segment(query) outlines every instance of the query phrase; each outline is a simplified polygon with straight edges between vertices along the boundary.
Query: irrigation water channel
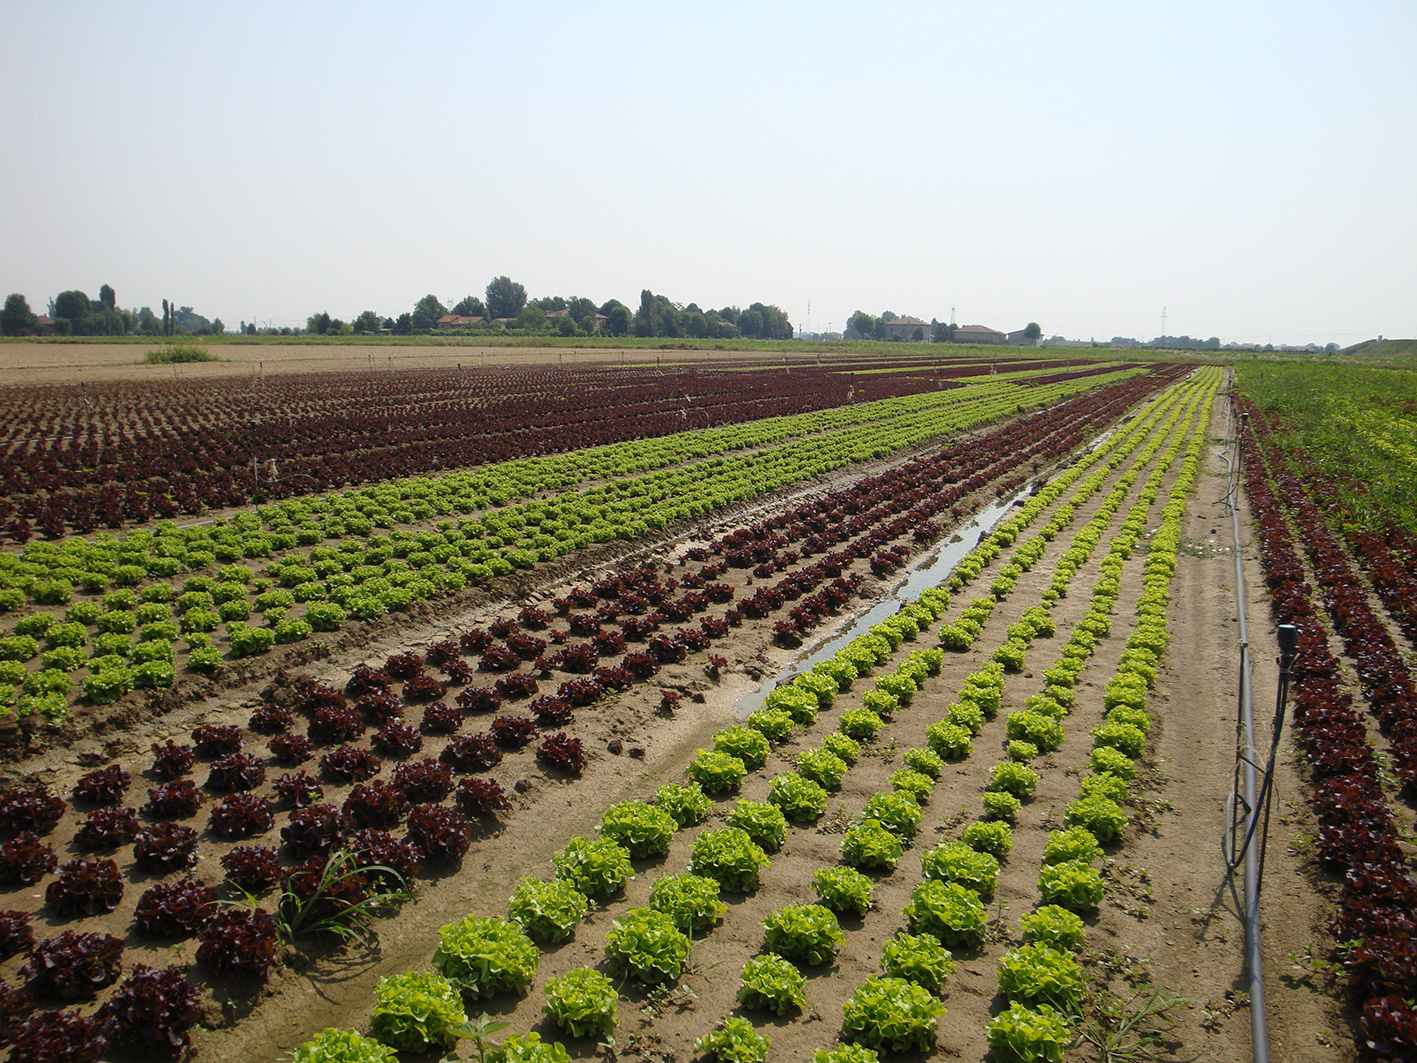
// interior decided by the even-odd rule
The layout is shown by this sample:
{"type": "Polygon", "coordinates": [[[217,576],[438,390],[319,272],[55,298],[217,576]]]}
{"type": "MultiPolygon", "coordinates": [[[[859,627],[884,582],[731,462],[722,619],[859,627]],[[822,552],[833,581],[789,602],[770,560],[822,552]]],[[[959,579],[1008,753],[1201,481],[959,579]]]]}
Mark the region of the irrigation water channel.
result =
{"type": "MultiPolygon", "coordinates": [[[[1017,505],[1043,487],[1060,469],[1100,446],[1116,431],[1115,427],[1092,440],[1076,457],[1041,472],[1010,496],[988,505],[974,514],[968,523],[958,528],[950,540],[908,567],[905,574],[883,598],[841,630],[804,648],[793,662],[772,678],[765,680],[735,702],[735,711],[742,719],[761,707],[772,690],[832,656],[874,625],[893,615],[927,589],[944,583],[957,565],[1017,505]]],[[[1127,416],[1116,428],[1132,419],[1127,416]]]]}

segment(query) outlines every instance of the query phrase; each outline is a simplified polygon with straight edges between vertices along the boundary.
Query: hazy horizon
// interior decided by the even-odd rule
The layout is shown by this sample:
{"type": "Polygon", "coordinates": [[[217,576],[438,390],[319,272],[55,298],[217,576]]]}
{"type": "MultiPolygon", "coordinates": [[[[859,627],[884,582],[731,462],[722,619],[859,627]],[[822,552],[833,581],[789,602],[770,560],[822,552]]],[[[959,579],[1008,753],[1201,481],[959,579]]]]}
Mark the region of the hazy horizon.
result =
{"type": "Polygon", "coordinates": [[[1407,3],[1089,4],[995,3],[620,5],[520,4],[99,5],[13,2],[1,44],[0,189],[12,210],[0,238],[0,293],[23,292],[38,313],[59,290],[113,285],[120,306],[190,305],[204,316],[296,326],[320,310],[348,320],[366,308],[394,317],[430,291],[449,305],[506,273],[532,294],[637,302],[642,287],[704,308],[774,302],[807,331],[840,330],[856,308],[1014,329],[1037,320],[1046,336],[1148,338],[1165,333],[1279,345],[1417,335],[1415,165],[1417,158],[1417,10],[1407,3]]]}

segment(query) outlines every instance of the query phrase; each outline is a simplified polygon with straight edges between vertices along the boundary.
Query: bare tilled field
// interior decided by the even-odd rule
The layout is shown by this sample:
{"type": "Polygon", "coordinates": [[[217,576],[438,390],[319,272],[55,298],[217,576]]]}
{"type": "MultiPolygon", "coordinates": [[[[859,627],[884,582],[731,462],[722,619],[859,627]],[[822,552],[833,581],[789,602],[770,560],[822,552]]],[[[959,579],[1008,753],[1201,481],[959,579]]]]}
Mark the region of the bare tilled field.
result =
{"type": "MultiPolygon", "coordinates": [[[[834,406],[830,376],[805,412],[725,413],[714,420],[473,469],[221,509],[215,525],[149,519],[108,532],[35,538],[5,554],[8,784],[1,805],[7,1030],[13,1058],[350,1058],[478,1058],[483,1036],[506,1058],[636,1059],[944,1059],[1243,1059],[1251,1048],[1238,881],[1226,877],[1221,844],[1235,763],[1236,610],[1225,460],[1231,420],[1219,369],[1042,366],[1004,380],[962,369],[947,388],[912,378],[834,406]]],[[[1328,914],[1352,895],[1331,840],[1332,809],[1306,800],[1322,782],[1309,735],[1282,745],[1265,873],[1265,954],[1271,1051],[1296,1059],[1348,1060],[1375,1020],[1344,1007],[1328,914]]],[[[1258,702],[1273,698],[1272,560],[1246,503],[1241,518],[1258,702]]],[[[804,378],[767,385],[760,401],[808,387],[804,378]]]]}

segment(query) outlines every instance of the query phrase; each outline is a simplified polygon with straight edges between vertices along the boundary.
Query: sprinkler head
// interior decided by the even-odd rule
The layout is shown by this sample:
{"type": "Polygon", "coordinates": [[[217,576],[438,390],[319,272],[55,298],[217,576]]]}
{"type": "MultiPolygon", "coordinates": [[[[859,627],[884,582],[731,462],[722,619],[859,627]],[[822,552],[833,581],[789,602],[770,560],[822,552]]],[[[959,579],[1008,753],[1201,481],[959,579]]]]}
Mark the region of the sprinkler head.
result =
{"type": "Polygon", "coordinates": [[[1278,627],[1277,633],[1280,650],[1280,660],[1281,668],[1287,670],[1292,664],[1296,654],[1298,637],[1297,626],[1290,624],[1283,624],[1278,627]]]}

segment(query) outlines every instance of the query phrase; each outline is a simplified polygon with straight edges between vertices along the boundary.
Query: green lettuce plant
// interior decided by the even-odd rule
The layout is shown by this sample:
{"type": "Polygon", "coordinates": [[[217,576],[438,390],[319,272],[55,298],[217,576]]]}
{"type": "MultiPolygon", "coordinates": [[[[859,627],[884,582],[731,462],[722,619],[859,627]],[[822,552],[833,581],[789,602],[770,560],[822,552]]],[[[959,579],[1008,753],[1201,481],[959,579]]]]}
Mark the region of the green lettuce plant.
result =
{"type": "Polygon", "coordinates": [[[709,929],[727,912],[727,905],[719,899],[719,885],[717,881],[706,876],[689,873],[662,875],[652,886],[649,897],[650,907],[668,914],[680,930],[687,935],[709,929]]]}
{"type": "Polygon", "coordinates": [[[787,823],[782,811],[773,803],[755,801],[740,797],[726,819],[727,826],[741,829],[760,847],[766,852],[776,852],[786,840],[787,823]]]}
{"type": "Polygon", "coordinates": [[[1066,806],[1064,820],[1065,825],[1083,827],[1101,842],[1111,841],[1121,836],[1127,822],[1126,814],[1116,802],[1100,796],[1082,797],[1066,806]]]}
{"type": "Polygon", "coordinates": [[[765,1058],[771,1039],[764,1035],[758,1035],[749,1021],[739,1017],[726,1017],[721,1025],[693,1042],[694,1051],[720,1063],[761,1063],[765,1058]]]}
{"type": "Polygon", "coordinates": [[[1038,773],[1024,764],[1009,762],[1001,762],[994,765],[987,789],[994,791],[1007,792],[1022,800],[1032,796],[1036,789],[1038,781],[1038,773]]]}
{"type": "Polygon", "coordinates": [[[845,1039],[874,1049],[901,1052],[914,1051],[927,1052],[934,1048],[938,1019],[946,1011],[936,996],[922,987],[905,979],[890,977],[881,978],[873,975],[866,979],[843,1006],[842,1034],[845,1039]]]}
{"type": "Polygon", "coordinates": [[[899,932],[884,946],[881,966],[883,975],[909,980],[934,993],[939,993],[944,987],[947,979],[955,967],[951,953],[932,935],[913,935],[899,932]]]}
{"type": "Polygon", "coordinates": [[[623,801],[611,805],[603,815],[599,830],[602,837],[616,843],[626,850],[633,859],[644,859],[656,855],[668,854],[674,832],[679,828],[673,817],[662,808],[639,801],[623,801]]]}
{"type": "Polygon", "coordinates": [[[800,753],[796,759],[796,768],[799,774],[828,790],[835,790],[840,787],[848,768],[847,763],[824,747],[800,753]]]}
{"type": "Polygon", "coordinates": [[[944,763],[940,756],[931,749],[913,747],[905,750],[902,756],[903,761],[907,768],[921,773],[932,779],[938,779],[943,771],[944,763]]]}
{"type": "Polygon", "coordinates": [[[563,849],[551,857],[556,878],[567,883],[592,900],[607,899],[621,889],[634,874],[629,855],[620,845],[606,838],[593,840],[582,837],[573,837],[563,849]]]}
{"type": "Polygon", "coordinates": [[[996,820],[987,820],[969,824],[961,833],[961,841],[977,851],[990,854],[1001,859],[1009,854],[1012,848],[1013,834],[1012,828],[1007,822],[996,820]]]}
{"type": "Polygon", "coordinates": [[[351,1029],[327,1028],[296,1048],[290,1058],[290,1063],[399,1063],[394,1049],[351,1029]]]}
{"type": "Polygon", "coordinates": [[[811,904],[807,905],[787,905],[764,918],[764,946],[766,950],[793,961],[815,966],[830,962],[837,948],[845,939],[834,913],[824,905],[811,904]]]}
{"type": "Polygon", "coordinates": [[[439,944],[433,955],[433,966],[465,994],[474,999],[492,996],[502,992],[525,993],[539,966],[540,952],[518,923],[491,917],[478,917],[470,915],[458,922],[445,925],[439,929],[439,944]]]}
{"type": "Polygon", "coordinates": [[[929,726],[926,730],[926,739],[931,750],[946,761],[957,761],[968,757],[972,750],[972,740],[970,730],[955,723],[941,721],[929,726]]]}
{"type": "Polygon", "coordinates": [[[1085,925],[1080,917],[1073,912],[1056,905],[1045,905],[1021,916],[1021,924],[1025,943],[1043,944],[1056,949],[1074,951],[1081,948],[1085,940],[1085,925]]]}
{"type": "Polygon", "coordinates": [[[1063,1063],[1065,1050],[1072,1041],[1072,1034],[1065,1016],[1045,1003],[1033,1008],[1014,1001],[1007,1011],[1002,1012],[990,1021],[987,1030],[991,1056],[999,1063],[1063,1063]]]}
{"type": "Polygon", "coordinates": [[[569,1054],[560,1042],[543,1042],[536,1030],[521,1034],[514,1034],[507,1037],[503,1043],[487,1054],[487,1063],[571,1063],[569,1054]]]}
{"type": "Polygon", "coordinates": [[[744,722],[745,726],[758,731],[772,744],[780,743],[793,733],[797,726],[790,713],[784,709],[763,708],[750,713],[744,722]]]}
{"type": "Polygon", "coordinates": [[[718,795],[736,791],[747,771],[743,761],[727,753],[699,749],[686,770],[689,778],[700,786],[707,795],[718,795]]]}
{"type": "Polygon", "coordinates": [[[750,893],[758,887],[759,872],[771,866],[771,862],[761,848],[753,842],[750,836],[739,828],[729,827],[702,832],[691,847],[690,868],[692,873],[705,876],[718,882],[720,888],[731,892],[750,893]]]}
{"type": "Polygon", "coordinates": [[[1083,990],[1084,978],[1080,965],[1071,952],[1061,951],[1044,944],[1026,944],[1003,954],[998,965],[999,991],[1011,1002],[1021,1002],[1035,1007],[1045,1003],[1067,1013],[1075,1010],[1077,1001],[1083,990]]]}
{"type": "Polygon", "coordinates": [[[916,886],[903,912],[911,932],[931,934],[948,947],[970,947],[981,942],[987,919],[986,909],[977,894],[962,885],[927,879],[916,886]]]}
{"type": "Polygon", "coordinates": [[[1021,803],[1018,798],[1008,793],[996,791],[985,791],[981,796],[985,818],[992,820],[1003,820],[1011,823],[1015,821],[1021,808],[1021,803]]]}
{"type": "Polygon", "coordinates": [[[771,751],[771,745],[765,736],[756,729],[740,724],[721,730],[714,735],[714,750],[739,758],[749,771],[757,770],[765,763],[771,751]]]}
{"type": "Polygon", "coordinates": [[[607,935],[606,955],[612,972],[624,977],[632,977],[641,983],[649,985],[677,980],[687,960],[691,945],[690,938],[678,928],[670,915],[649,907],[630,908],[614,921],[607,935]]]}
{"type": "Polygon", "coordinates": [[[701,788],[694,784],[686,786],[671,782],[660,786],[655,792],[653,803],[668,813],[680,828],[691,826],[703,821],[713,805],[701,788]]]}
{"type": "Polygon", "coordinates": [[[841,859],[853,868],[893,870],[902,854],[903,848],[901,839],[876,820],[866,820],[852,826],[845,832],[840,849],[841,859]]]}
{"type": "Polygon", "coordinates": [[[849,765],[855,764],[861,751],[860,743],[840,731],[833,731],[822,737],[822,747],[836,756],[849,765]]]}
{"type": "Polygon", "coordinates": [[[1043,853],[1042,862],[1048,864],[1079,860],[1086,862],[1090,862],[1101,854],[1101,849],[1096,837],[1083,827],[1072,827],[1067,829],[1050,831],[1043,853]]]}
{"type": "Polygon", "coordinates": [[[738,1001],[745,1008],[756,1011],[767,1011],[782,1016],[792,1011],[805,1009],[805,978],[793,964],[779,955],[768,953],[750,959],[742,969],[738,1001]]]}
{"type": "Polygon", "coordinates": [[[847,1043],[828,1049],[819,1049],[814,1053],[812,1063],[879,1063],[880,1057],[876,1050],[860,1045],[847,1043]]]}
{"type": "Polygon", "coordinates": [[[521,926],[530,938],[539,944],[556,944],[569,939],[578,923],[584,918],[588,905],[587,898],[566,881],[555,879],[548,881],[531,877],[523,877],[512,893],[508,903],[509,918],[521,926]]]}
{"type": "Polygon", "coordinates": [[[913,798],[898,792],[878,792],[868,799],[861,813],[863,820],[874,820],[904,840],[913,837],[919,827],[923,817],[923,812],[913,798]]]}
{"type": "Polygon", "coordinates": [[[977,851],[964,841],[946,841],[922,853],[922,877],[926,879],[937,879],[944,882],[955,882],[982,896],[986,896],[994,892],[1000,863],[994,856],[986,852],[977,851]]]}
{"type": "Polygon", "coordinates": [[[407,972],[381,979],[376,988],[376,1003],[371,1018],[371,1032],[381,1042],[399,1051],[424,1052],[431,1046],[449,1049],[455,1044],[460,1026],[467,1021],[462,999],[457,987],[442,975],[431,973],[407,972]]]}
{"type": "Polygon", "coordinates": [[[832,866],[814,872],[812,881],[820,904],[840,914],[851,912],[863,917],[873,906],[872,894],[873,883],[870,878],[852,867],[832,866]]]}
{"type": "Polygon", "coordinates": [[[933,777],[909,768],[903,768],[890,775],[889,782],[894,790],[907,796],[918,803],[927,803],[932,793],[935,783],[933,777]]]}
{"type": "Polygon", "coordinates": [[[548,979],[545,989],[546,1002],[542,1009],[558,1027],[573,1037],[585,1037],[597,1034],[604,1038],[610,1036],[618,1022],[617,1011],[618,995],[611,980],[604,974],[592,968],[583,967],[570,970],[563,976],[548,979]]]}
{"type": "Polygon", "coordinates": [[[1104,885],[1100,874],[1090,864],[1080,859],[1045,865],[1040,871],[1039,882],[1040,895],[1046,904],[1055,904],[1079,912],[1096,907],[1103,897],[1104,885]]]}
{"type": "Polygon", "coordinates": [[[880,715],[867,708],[861,707],[847,710],[840,715],[838,722],[838,730],[853,740],[860,741],[873,738],[884,725],[880,715]]]}
{"type": "Polygon", "coordinates": [[[828,794],[820,784],[795,772],[784,772],[774,777],[770,783],[768,801],[777,807],[788,820],[800,823],[812,822],[824,814],[828,803],[828,794]]]}

